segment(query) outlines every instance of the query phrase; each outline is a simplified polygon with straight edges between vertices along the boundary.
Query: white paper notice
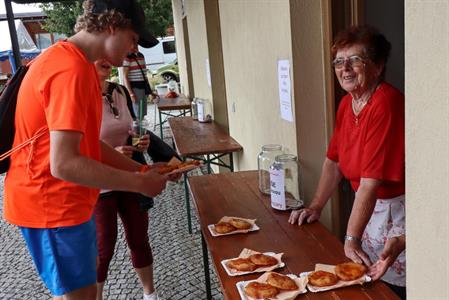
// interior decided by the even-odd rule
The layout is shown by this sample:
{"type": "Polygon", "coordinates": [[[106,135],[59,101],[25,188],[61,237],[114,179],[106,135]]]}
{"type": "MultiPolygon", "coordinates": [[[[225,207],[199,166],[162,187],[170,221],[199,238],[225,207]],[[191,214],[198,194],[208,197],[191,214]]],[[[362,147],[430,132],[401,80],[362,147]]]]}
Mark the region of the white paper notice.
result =
{"type": "Polygon", "coordinates": [[[209,59],[206,59],[206,74],[208,86],[211,87],[211,79],[210,70],[209,59]]]}
{"type": "Polygon", "coordinates": [[[278,60],[278,77],[280,106],[280,110],[282,119],[293,122],[293,118],[291,98],[291,90],[290,69],[290,65],[288,60],[278,60]]]}

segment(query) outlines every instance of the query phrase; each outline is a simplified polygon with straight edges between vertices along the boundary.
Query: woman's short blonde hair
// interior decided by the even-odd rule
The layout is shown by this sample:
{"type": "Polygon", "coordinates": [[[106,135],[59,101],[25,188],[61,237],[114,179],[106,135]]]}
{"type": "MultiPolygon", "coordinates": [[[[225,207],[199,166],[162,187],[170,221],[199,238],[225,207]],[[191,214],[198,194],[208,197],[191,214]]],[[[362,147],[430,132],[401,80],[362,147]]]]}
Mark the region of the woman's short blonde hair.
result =
{"type": "Polygon", "coordinates": [[[80,32],[78,31],[84,30],[88,32],[102,32],[108,29],[109,27],[123,29],[132,29],[132,25],[131,20],[127,19],[123,14],[113,9],[111,10],[106,10],[101,13],[93,13],[92,11],[94,4],[91,0],[87,0],[83,2],[84,13],[78,17],[74,29],[75,32],[80,32]]]}

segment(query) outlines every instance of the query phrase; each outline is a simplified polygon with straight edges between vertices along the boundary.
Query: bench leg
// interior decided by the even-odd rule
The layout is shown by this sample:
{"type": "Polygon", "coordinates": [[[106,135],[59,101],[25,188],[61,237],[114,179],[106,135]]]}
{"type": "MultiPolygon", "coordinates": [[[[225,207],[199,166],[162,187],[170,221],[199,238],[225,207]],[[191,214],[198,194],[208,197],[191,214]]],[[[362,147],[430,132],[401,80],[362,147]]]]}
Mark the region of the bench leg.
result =
{"type": "Polygon", "coordinates": [[[204,272],[205,276],[206,294],[206,298],[207,300],[211,300],[212,299],[211,290],[211,286],[209,268],[208,253],[206,244],[204,238],[203,233],[201,233],[202,248],[203,256],[204,272]]]}
{"type": "Polygon", "coordinates": [[[159,115],[160,131],[160,137],[163,141],[163,126],[162,115],[161,111],[159,111],[159,115]]]}
{"type": "Polygon", "coordinates": [[[184,178],[185,196],[186,206],[187,215],[188,231],[190,235],[192,232],[192,228],[191,213],[189,196],[189,190],[187,180],[188,178],[187,173],[185,173],[183,174],[184,178]]]}

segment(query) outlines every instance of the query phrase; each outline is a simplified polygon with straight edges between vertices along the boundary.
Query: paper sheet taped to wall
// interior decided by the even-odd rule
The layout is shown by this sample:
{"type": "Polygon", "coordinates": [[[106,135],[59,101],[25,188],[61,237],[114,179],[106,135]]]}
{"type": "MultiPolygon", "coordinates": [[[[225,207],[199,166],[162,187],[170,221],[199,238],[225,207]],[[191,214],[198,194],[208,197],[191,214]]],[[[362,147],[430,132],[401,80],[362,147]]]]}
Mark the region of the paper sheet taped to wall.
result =
{"type": "Polygon", "coordinates": [[[293,123],[293,118],[291,98],[291,89],[290,68],[290,64],[288,60],[278,60],[278,80],[279,88],[280,110],[282,119],[286,120],[293,123]]]}

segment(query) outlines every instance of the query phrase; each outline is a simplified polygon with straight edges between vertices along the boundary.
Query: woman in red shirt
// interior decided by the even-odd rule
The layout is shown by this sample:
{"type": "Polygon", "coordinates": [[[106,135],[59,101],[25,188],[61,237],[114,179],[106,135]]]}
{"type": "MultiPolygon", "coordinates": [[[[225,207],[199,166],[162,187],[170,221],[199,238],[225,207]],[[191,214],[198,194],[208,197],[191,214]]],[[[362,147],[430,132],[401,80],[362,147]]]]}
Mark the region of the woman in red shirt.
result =
{"type": "MultiPolygon", "coordinates": [[[[386,38],[371,27],[352,27],[339,33],[332,48],[333,62],[336,76],[341,86],[348,94],[343,97],[338,109],[335,128],[323,166],[322,173],[316,193],[309,207],[293,211],[289,219],[289,223],[301,225],[305,222],[309,223],[319,219],[322,210],[343,176],[349,180],[356,194],[346,232],[344,248],[346,256],[352,260],[369,266],[378,260],[387,239],[405,234],[405,157],[404,134],[404,97],[402,93],[384,81],[385,67],[391,47],[386,38]]],[[[403,251],[381,279],[405,298],[405,251],[403,251]]]]}

